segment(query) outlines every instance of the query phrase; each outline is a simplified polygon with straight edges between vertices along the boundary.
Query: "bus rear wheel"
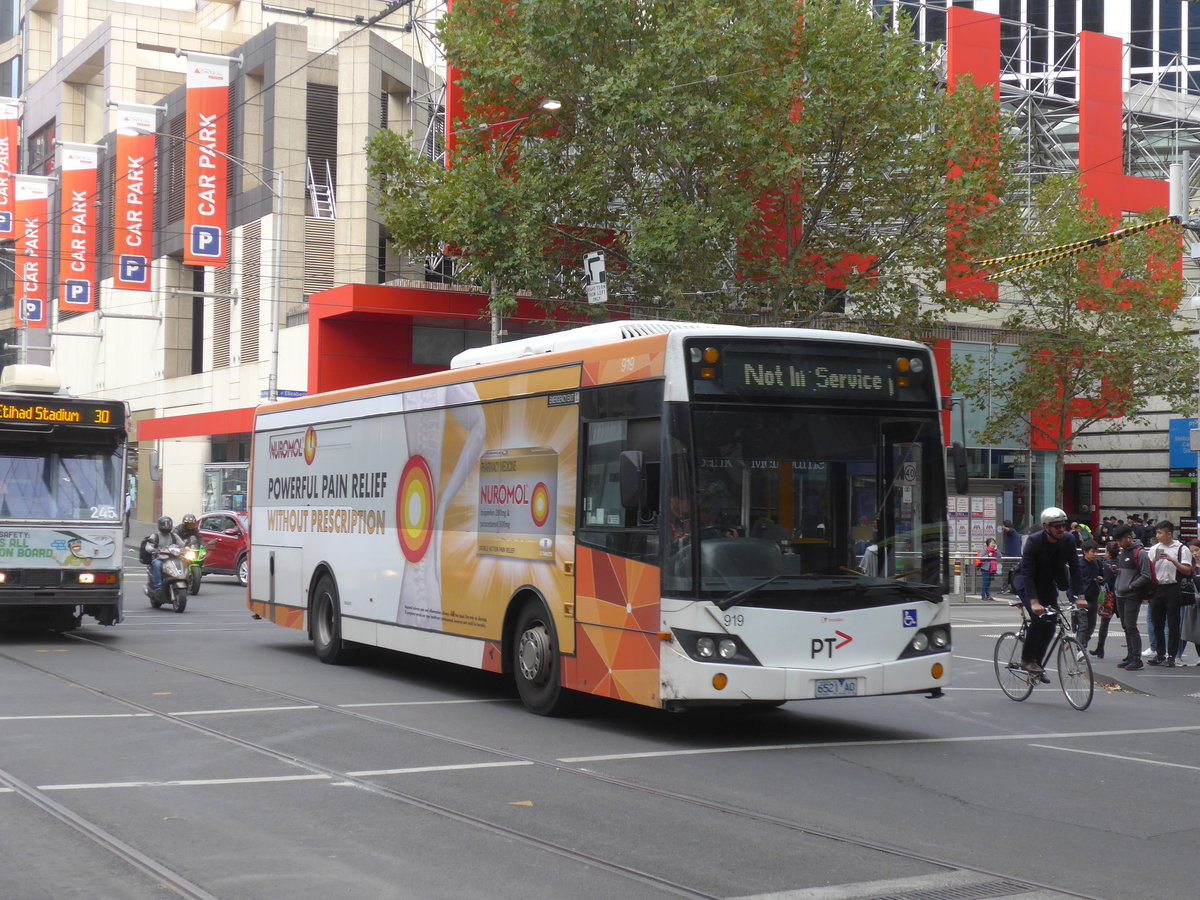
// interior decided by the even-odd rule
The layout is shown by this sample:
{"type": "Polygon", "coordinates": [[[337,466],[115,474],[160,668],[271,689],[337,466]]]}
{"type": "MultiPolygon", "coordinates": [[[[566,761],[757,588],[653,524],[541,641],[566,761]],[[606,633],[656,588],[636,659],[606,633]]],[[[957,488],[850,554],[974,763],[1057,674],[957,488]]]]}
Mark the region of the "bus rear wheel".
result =
{"type": "Polygon", "coordinates": [[[560,716],[569,711],[573,701],[572,693],[562,686],[559,647],[553,622],[541,602],[529,601],[522,609],[516,621],[512,644],[512,669],[521,700],[530,711],[544,716],[560,716]]]}
{"type": "Polygon", "coordinates": [[[349,663],[352,654],[342,641],[341,630],[340,607],[336,584],[330,575],[324,575],[318,580],[314,593],[311,610],[311,631],[316,655],[322,662],[333,665],[349,663]]]}

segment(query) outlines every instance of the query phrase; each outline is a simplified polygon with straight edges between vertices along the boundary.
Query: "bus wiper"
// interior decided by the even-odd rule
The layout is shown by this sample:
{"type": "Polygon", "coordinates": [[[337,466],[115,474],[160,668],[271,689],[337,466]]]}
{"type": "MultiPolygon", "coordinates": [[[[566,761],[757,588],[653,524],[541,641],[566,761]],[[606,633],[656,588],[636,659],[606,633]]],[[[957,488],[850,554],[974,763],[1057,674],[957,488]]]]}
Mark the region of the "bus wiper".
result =
{"type": "Polygon", "coordinates": [[[887,589],[894,590],[907,595],[920,597],[926,599],[936,595],[936,585],[916,584],[899,581],[880,581],[874,583],[861,585],[862,589],[870,591],[887,589]]]}
{"type": "Polygon", "coordinates": [[[740,603],[762,589],[783,577],[782,572],[766,578],[761,582],[743,590],[717,600],[713,601],[714,605],[723,611],[728,609],[740,603]]]}

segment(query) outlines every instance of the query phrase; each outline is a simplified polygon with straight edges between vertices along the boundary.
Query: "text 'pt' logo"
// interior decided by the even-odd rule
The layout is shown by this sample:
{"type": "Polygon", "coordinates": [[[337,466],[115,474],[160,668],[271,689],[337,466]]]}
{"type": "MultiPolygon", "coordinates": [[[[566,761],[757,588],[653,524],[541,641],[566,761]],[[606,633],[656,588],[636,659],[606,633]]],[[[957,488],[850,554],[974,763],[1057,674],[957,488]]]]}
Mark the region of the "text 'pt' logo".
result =
{"type": "Polygon", "coordinates": [[[431,471],[423,456],[417,455],[409,459],[401,473],[397,498],[398,534],[403,554],[410,563],[417,563],[422,559],[431,541],[435,508],[435,497],[431,471]]]}
{"type": "Polygon", "coordinates": [[[835,629],[835,636],[827,638],[812,638],[810,644],[811,658],[815,659],[819,656],[824,656],[832,659],[833,651],[844,647],[854,640],[851,636],[835,629]]]}

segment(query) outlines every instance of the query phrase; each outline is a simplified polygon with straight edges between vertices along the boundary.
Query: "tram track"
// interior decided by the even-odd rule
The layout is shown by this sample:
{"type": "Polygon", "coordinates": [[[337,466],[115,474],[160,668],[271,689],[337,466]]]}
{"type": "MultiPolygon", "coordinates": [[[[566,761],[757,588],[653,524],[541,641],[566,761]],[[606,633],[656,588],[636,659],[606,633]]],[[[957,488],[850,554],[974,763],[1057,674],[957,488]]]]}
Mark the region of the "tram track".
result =
{"type": "MultiPolygon", "coordinates": [[[[825,830],[790,819],[602,773],[590,769],[503,750],[279,690],[258,685],[95,641],[80,635],[67,634],[70,639],[117,654],[229,686],[423,738],[515,762],[583,778],[647,796],[672,801],[817,838],[943,869],[986,877],[1024,891],[1050,891],[1060,896],[1099,900],[1093,895],[1080,893],[881,842],[825,830]]],[[[716,896],[658,875],[608,860],[375,782],[362,775],[354,775],[197,722],[183,714],[165,712],[0,651],[0,657],[116,703],[281,762],[466,825],[499,835],[679,896],[716,899],[716,896]]],[[[43,801],[62,806],[31,787],[16,792],[44,808],[43,801]]],[[[104,831],[88,832],[83,820],[75,825],[101,844],[109,846],[104,831]]],[[[113,851],[125,858],[126,848],[114,837],[113,851]]],[[[205,897],[209,895],[181,893],[185,897],[205,897]]],[[[0,769],[0,781],[11,778],[0,769]]]]}

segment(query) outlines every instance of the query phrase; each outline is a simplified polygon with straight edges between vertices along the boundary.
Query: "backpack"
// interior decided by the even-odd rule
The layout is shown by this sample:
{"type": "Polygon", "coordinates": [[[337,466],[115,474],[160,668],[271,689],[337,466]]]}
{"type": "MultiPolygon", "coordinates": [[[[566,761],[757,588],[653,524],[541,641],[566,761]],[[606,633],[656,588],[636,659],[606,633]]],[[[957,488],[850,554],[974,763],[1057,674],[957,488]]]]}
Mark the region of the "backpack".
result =
{"type": "MultiPolygon", "coordinates": [[[[1143,595],[1142,599],[1147,600],[1151,599],[1156,595],[1158,588],[1158,582],[1155,563],[1152,560],[1149,567],[1150,571],[1150,586],[1143,595]]],[[[1133,547],[1133,551],[1132,559],[1134,563],[1134,568],[1140,571],[1140,565],[1138,551],[1146,552],[1146,548],[1140,544],[1133,547]]]]}

